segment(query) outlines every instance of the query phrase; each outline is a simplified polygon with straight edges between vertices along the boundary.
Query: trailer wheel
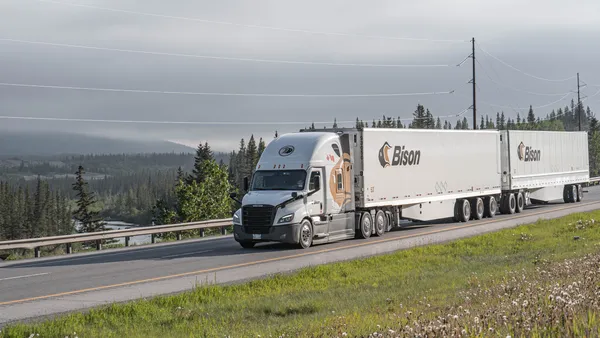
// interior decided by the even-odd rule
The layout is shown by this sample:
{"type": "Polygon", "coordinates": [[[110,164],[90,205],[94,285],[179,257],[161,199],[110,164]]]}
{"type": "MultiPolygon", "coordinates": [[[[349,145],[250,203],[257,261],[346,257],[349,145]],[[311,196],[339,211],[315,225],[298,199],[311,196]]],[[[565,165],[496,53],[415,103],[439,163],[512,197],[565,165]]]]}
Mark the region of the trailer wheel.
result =
{"type": "Polygon", "coordinates": [[[566,185],[564,186],[563,195],[563,199],[565,203],[575,203],[577,200],[578,193],[576,185],[566,185]]]}
{"type": "Polygon", "coordinates": [[[300,247],[304,249],[308,248],[312,245],[313,239],[313,233],[312,224],[306,219],[302,221],[300,229],[299,243],[298,243],[300,247]]]}
{"type": "Polygon", "coordinates": [[[484,214],[485,208],[483,201],[481,198],[477,198],[471,201],[471,210],[472,208],[471,218],[475,220],[479,220],[482,219],[484,214]]]}
{"type": "Polygon", "coordinates": [[[387,222],[387,226],[385,232],[390,232],[393,228],[393,221],[392,217],[393,217],[391,213],[387,212],[386,211],[387,222]]]}
{"type": "Polygon", "coordinates": [[[498,205],[497,207],[497,202],[494,196],[490,196],[490,197],[485,198],[485,208],[484,217],[487,217],[492,218],[496,216],[498,205]]]}
{"type": "Polygon", "coordinates": [[[370,213],[368,212],[364,212],[361,217],[360,220],[360,227],[357,232],[358,238],[366,239],[370,237],[371,236],[373,221],[372,223],[372,218],[370,213]]]}
{"type": "Polygon", "coordinates": [[[376,212],[375,221],[375,235],[381,237],[379,236],[383,236],[384,233],[388,226],[388,219],[386,215],[383,210],[379,210],[376,212]]]}
{"type": "Polygon", "coordinates": [[[516,194],[516,206],[515,211],[516,213],[520,213],[523,211],[524,207],[524,198],[522,193],[520,192],[516,194]]]}
{"type": "Polygon", "coordinates": [[[515,213],[516,205],[516,199],[514,194],[510,193],[503,196],[503,201],[504,209],[502,212],[506,214],[513,214],[515,213]]]}
{"type": "Polygon", "coordinates": [[[578,190],[577,197],[577,202],[581,202],[583,199],[583,189],[581,184],[578,184],[577,187],[577,192],[578,190]]]}
{"type": "Polygon", "coordinates": [[[468,222],[471,216],[471,203],[466,199],[462,200],[459,200],[459,203],[456,203],[459,205],[458,216],[458,220],[461,222],[468,222]]]}
{"type": "Polygon", "coordinates": [[[563,193],[563,199],[565,203],[575,203],[577,200],[578,195],[577,186],[575,185],[565,185],[563,193]]]}

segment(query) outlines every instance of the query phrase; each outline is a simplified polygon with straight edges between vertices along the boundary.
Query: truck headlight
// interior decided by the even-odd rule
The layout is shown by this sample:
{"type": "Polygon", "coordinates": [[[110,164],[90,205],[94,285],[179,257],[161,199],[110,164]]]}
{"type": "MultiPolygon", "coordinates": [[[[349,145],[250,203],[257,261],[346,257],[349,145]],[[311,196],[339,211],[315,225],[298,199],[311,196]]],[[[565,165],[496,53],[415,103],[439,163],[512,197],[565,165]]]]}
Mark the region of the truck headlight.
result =
{"type": "Polygon", "coordinates": [[[233,216],[233,223],[236,224],[241,224],[240,218],[238,213],[236,212],[233,216]]]}
{"type": "Polygon", "coordinates": [[[294,215],[293,213],[284,216],[280,218],[278,222],[279,224],[284,223],[288,223],[292,221],[294,217],[294,215]]]}

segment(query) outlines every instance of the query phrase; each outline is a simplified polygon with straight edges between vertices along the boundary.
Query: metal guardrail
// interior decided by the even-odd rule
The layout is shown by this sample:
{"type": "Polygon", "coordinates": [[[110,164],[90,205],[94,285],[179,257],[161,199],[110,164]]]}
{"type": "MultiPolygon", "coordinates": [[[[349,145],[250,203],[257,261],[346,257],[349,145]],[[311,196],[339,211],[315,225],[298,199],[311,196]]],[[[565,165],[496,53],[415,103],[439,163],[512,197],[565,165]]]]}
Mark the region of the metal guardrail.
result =
{"type": "MultiPolygon", "coordinates": [[[[102,250],[102,240],[121,238],[125,237],[125,246],[129,246],[129,238],[134,236],[145,235],[152,235],[151,243],[155,243],[155,234],[176,232],[177,236],[177,240],[181,240],[181,231],[214,228],[220,228],[222,236],[226,234],[226,227],[233,225],[232,218],[224,219],[195,222],[165,225],[138,227],[126,229],[67,235],[38,238],[25,239],[0,242],[0,250],[23,249],[34,249],[36,259],[41,255],[40,248],[46,246],[66,244],[66,254],[72,254],[72,243],[91,242],[96,241],[96,250],[102,250]]],[[[600,181],[600,177],[592,177],[586,185],[597,185],[600,181]]],[[[205,233],[201,231],[201,237],[205,233]]]]}
{"type": "MultiPolygon", "coordinates": [[[[152,235],[152,243],[155,243],[155,234],[171,233],[175,232],[177,236],[177,240],[181,240],[181,232],[190,230],[214,228],[220,228],[222,236],[226,234],[226,227],[233,225],[231,218],[225,219],[175,224],[139,227],[124,229],[67,235],[37,238],[24,239],[0,242],[0,250],[23,249],[34,249],[36,259],[41,256],[40,247],[65,244],[67,254],[72,254],[72,243],[91,242],[96,242],[96,250],[102,250],[102,240],[121,238],[125,238],[125,246],[129,246],[129,238],[134,236],[145,235],[152,235]]],[[[204,234],[202,230],[201,234],[202,238],[204,234]]]]}

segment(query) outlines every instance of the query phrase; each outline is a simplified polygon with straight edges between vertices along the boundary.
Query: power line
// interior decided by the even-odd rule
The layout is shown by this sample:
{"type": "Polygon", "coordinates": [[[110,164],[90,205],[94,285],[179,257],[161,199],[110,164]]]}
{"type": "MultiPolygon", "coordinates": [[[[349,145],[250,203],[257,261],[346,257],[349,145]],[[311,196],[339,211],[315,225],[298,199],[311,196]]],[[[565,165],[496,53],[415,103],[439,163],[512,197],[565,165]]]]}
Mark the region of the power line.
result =
{"type": "Polygon", "coordinates": [[[576,78],[576,76],[572,76],[568,78],[562,79],[549,79],[541,77],[536,76],[528,73],[524,71],[509,64],[495,56],[491,54],[482,48],[480,44],[478,44],[479,49],[484,53],[489,56],[500,62],[506,66],[525,75],[539,80],[551,82],[563,82],[571,80],[576,78]]]}
{"type": "Polygon", "coordinates": [[[568,93],[565,95],[557,100],[544,105],[527,107],[525,108],[521,108],[519,107],[515,108],[511,106],[507,106],[494,104],[481,100],[483,102],[491,106],[499,108],[509,108],[515,110],[527,110],[531,108],[534,109],[538,109],[547,107],[555,104],[562,101],[570,95],[572,95],[572,93],[568,93]]]}
{"type": "Polygon", "coordinates": [[[481,66],[481,68],[488,79],[495,84],[499,86],[505,87],[513,90],[516,91],[532,95],[547,96],[561,96],[566,95],[571,93],[572,92],[554,93],[545,93],[533,92],[524,90],[505,84],[495,81],[489,74],[486,70],[484,66],[477,59],[477,63],[481,66]]]}
{"type": "Polygon", "coordinates": [[[180,95],[220,96],[235,96],[258,97],[389,97],[412,96],[437,95],[452,94],[455,90],[440,92],[428,92],[406,93],[388,93],[366,94],[277,94],[255,93],[237,93],[215,92],[192,92],[170,91],[157,91],[151,90],[129,89],[102,88],[86,87],[64,86],[29,84],[9,83],[0,83],[0,86],[32,88],[58,89],[65,90],[101,91],[106,92],[135,93],[157,94],[180,95]]]}
{"type": "Polygon", "coordinates": [[[245,58],[218,56],[187,54],[160,52],[137,50],[112,48],[81,45],[56,43],[37,41],[33,41],[5,38],[0,38],[0,42],[20,43],[25,44],[44,45],[48,46],[72,48],[107,51],[141,54],[151,55],[209,59],[234,61],[257,62],[270,63],[327,66],[372,67],[406,68],[431,67],[449,67],[449,64],[428,64],[422,65],[412,64],[373,64],[351,63],[318,62],[304,61],[280,60],[267,59],[245,58]]]}
{"type": "Polygon", "coordinates": [[[352,37],[375,39],[392,40],[420,41],[427,42],[461,43],[467,42],[465,40],[437,39],[420,38],[398,37],[368,35],[332,32],[317,31],[300,29],[294,29],[271,26],[244,24],[225,21],[208,20],[204,19],[167,15],[152,13],[119,9],[81,4],[76,4],[50,0],[35,0],[40,2],[57,4],[85,8],[136,15],[181,20],[211,24],[236,26],[240,27],[271,30],[320,35],[352,37]]]}
{"type": "MultiPolygon", "coordinates": [[[[318,124],[331,124],[333,121],[281,121],[277,122],[269,121],[194,121],[140,120],[99,119],[68,118],[52,117],[13,116],[12,116],[0,116],[0,119],[9,120],[29,120],[61,122],[76,122],[99,123],[112,123],[135,124],[156,124],[179,125],[304,125],[313,123],[318,124]]],[[[443,116],[433,116],[433,118],[442,118],[459,117],[469,110],[465,109],[461,113],[443,116]]],[[[335,121],[338,123],[355,123],[357,120],[347,120],[345,121],[335,121]]],[[[421,118],[405,118],[400,121],[420,119],[421,118]]]]}

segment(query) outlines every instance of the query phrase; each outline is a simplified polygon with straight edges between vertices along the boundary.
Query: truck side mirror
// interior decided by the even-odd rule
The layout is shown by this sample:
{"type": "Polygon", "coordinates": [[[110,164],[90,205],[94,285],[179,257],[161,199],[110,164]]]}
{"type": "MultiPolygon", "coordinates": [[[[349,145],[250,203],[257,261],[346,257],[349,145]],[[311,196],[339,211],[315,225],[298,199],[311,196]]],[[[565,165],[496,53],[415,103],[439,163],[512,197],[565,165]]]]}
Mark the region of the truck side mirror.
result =
{"type": "Polygon", "coordinates": [[[236,202],[241,205],[242,203],[241,201],[237,199],[237,193],[235,192],[231,192],[229,195],[231,199],[235,201],[236,202]]]}
{"type": "Polygon", "coordinates": [[[248,177],[244,177],[243,181],[243,185],[244,191],[248,191],[249,189],[249,182],[248,177]]]}

